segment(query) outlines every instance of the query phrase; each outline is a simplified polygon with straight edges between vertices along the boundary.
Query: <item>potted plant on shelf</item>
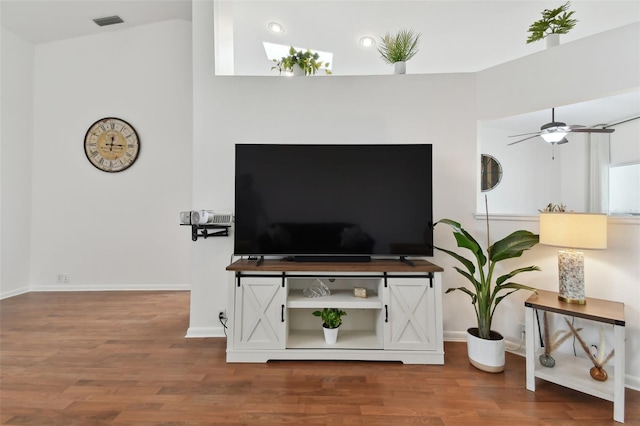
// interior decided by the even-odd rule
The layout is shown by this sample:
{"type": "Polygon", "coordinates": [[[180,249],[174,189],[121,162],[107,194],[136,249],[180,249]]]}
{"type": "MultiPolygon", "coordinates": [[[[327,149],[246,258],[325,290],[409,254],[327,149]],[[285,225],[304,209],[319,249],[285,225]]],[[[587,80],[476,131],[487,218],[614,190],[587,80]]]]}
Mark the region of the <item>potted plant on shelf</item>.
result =
{"type": "Polygon", "coordinates": [[[381,44],[378,50],[383,60],[388,63],[394,65],[394,74],[406,74],[406,62],[415,56],[418,50],[421,33],[416,33],[412,30],[402,29],[394,35],[388,33],[383,37],[381,37],[381,44]]]}
{"type": "MultiPolygon", "coordinates": [[[[494,281],[494,271],[497,264],[501,261],[521,256],[524,251],[530,249],[539,242],[539,236],[525,230],[518,230],[489,246],[486,254],[480,245],[459,223],[449,219],[442,219],[434,224],[442,223],[451,226],[458,247],[469,250],[473,255],[473,261],[453,251],[438,247],[436,249],[448,254],[460,262],[465,268],[455,267],[453,268],[472,283],[472,289],[465,287],[457,287],[449,288],[446,293],[458,290],[467,294],[470,298],[475,310],[477,321],[477,327],[467,329],[467,340],[468,354],[471,364],[480,370],[497,373],[503,371],[505,355],[504,338],[497,332],[491,329],[493,315],[498,304],[507,296],[519,290],[536,291],[531,287],[510,281],[515,275],[524,272],[541,270],[536,266],[530,266],[519,268],[500,276],[494,281]]],[[[488,231],[488,214],[487,216],[487,235],[488,231]]]]}
{"type": "Polygon", "coordinates": [[[274,65],[271,70],[277,69],[280,74],[284,71],[292,72],[295,75],[315,75],[319,70],[323,70],[328,75],[332,74],[331,70],[328,69],[329,63],[325,62],[319,61],[320,56],[317,52],[313,52],[308,49],[305,51],[301,50],[297,51],[292,45],[289,50],[289,55],[281,58],[280,60],[273,59],[274,65]]]}
{"type": "Polygon", "coordinates": [[[347,315],[346,312],[341,310],[337,308],[325,308],[321,311],[314,311],[312,314],[321,318],[323,322],[323,329],[325,340],[327,344],[332,344],[336,343],[337,339],[338,329],[342,322],[342,316],[347,315]]]}
{"type": "Polygon", "coordinates": [[[568,11],[571,2],[568,2],[563,5],[554,9],[545,9],[542,13],[542,18],[530,25],[528,32],[530,33],[527,39],[527,44],[546,38],[547,43],[547,47],[557,46],[559,43],[559,35],[568,33],[576,24],[579,21],[571,18],[575,11],[568,11]]]}

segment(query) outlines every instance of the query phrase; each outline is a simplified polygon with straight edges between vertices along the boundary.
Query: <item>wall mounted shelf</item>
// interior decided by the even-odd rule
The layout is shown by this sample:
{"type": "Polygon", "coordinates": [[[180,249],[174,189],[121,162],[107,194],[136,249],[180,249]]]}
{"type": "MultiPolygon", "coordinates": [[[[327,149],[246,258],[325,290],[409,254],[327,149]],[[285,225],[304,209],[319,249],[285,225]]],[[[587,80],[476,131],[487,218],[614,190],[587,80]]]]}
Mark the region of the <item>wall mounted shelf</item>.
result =
{"type": "Polygon", "coordinates": [[[187,224],[181,224],[181,226],[190,226],[192,231],[192,241],[196,241],[200,237],[206,238],[211,237],[218,237],[223,236],[225,237],[229,235],[229,230],[230,226],[226,225],[221,225],[205,224],[201,225],[187,224]]]}

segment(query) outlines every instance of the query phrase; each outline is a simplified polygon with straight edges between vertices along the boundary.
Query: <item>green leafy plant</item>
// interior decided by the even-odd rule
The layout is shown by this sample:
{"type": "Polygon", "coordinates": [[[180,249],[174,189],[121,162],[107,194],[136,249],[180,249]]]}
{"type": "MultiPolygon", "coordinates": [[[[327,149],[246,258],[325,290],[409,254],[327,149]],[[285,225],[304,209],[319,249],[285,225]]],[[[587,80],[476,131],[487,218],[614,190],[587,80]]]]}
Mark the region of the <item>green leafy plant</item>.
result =
{"type": "Polygon", "coordinates": [[[321,311],[314,311],[312,314],[321,318],[323,322],[323,327],[331,329],[338,328],[342,323],[342,318],[340,317],[347,315],[346,312],[336,308],[325,308],[321,311]]]}
{"type": "Polygon", "coordinates": [[[318,61],[319,57],[319,54],[308,49],[305,51],[297,51],[292,45],[289,50],[289,55],[281,58],[280,60],[273,59],[274,65],[271,70],[277,69],[280,74],[284,71],[288,71],[293,72],[294,66],[299,66],[304,71],[305,75],[315,75],[319,70],[323,70],[328,75],[333,73],[327,68],[330,64],[327,62],[318,61]]]}
{"type": "Polygon", "coordinates": [[[533,288],[525,285],[510,281],[515,275],[524,272],[541,270],[536,266],[529,266],[516,269],[499,277],[493,282],[494,267],[501,261],[521,256],[524,251],[530,249],[539,242],[539,236],[525,230],[519,230],[496,242],[489,247],[486,254],[480,245],[459,223],[449,219],[442,219],[434,224],[434,228],[439,223],[449,225],[452,229],[458,247],[469,250],[473,255],[474,261],[468,259],[456,252],[438,247],[436,249],[448,254],[460,262],[465,268],[455,267],[453,268],[470,281],[474,289],[463,287],[448,288],[447,293],[459,290],[470,296],[476,313],[479,335],[480,339],[490,339],[492,319],[497,305],[507,296],[519,290],[537,291],[533,288]]]}
{"type": "Polygon", "coordinates": [[[571,2],[568,2],[563,5],[554,9],[545,9],[542,13],[542,18],[530,25],[528,32],[531,33],[527,39],[527,44],[541,40],[550,34],[567,34],[576,24],[579,21],[571,18],[575,11],[568,11],[571,2]]]}
{"type": "Polygon", "coordinates": [[[383,60],[388,63],[391,64],[402,61],[406,62],[415,56],[418,51],[421,33],[416,33],[412,30],[402,29],[394,35],[388,33],[383,37],[381,37],[381,44],[378,50],[383,60]]]}

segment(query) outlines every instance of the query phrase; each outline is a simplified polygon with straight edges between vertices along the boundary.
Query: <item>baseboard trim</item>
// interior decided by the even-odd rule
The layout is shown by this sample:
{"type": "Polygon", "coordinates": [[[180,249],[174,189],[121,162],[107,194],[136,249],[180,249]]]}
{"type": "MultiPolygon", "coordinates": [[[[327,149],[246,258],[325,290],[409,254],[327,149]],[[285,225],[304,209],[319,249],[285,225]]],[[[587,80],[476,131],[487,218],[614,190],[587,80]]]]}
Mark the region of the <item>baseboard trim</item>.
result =
{"type": "Polygon", "coordinates": [[[30,291],[28,287],[22,287],[24,288],[20,288],[5,292],[5,293],[0,294],[0,300],[1,300],[12,297],[27,293],[30,291]]]}
{"type": "Polygon", "coordinates": [[[201,338],[222,337],[226,337],[223,327],[189,327],[187,331],[186,338],[201,338]]]}
{"type": "Polygon", "coordinates": [[[100,284],[96,285],[84,284],[65,284],[53,283],[55,284],[37,285],[31,286],[28,290],[33,292],[64,291],[187,291],[191,290],[191,286],[187,284],[100,284]]]}

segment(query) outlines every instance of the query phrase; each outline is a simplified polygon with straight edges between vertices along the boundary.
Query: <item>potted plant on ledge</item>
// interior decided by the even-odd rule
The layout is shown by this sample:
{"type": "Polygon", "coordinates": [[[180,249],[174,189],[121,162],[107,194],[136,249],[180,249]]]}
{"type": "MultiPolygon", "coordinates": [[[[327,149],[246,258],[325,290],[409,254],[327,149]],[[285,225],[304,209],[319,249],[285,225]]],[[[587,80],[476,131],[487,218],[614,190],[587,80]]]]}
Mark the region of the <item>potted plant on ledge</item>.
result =
{"type": "Polygon", "coordinates": [[[539,236],[525,230],[519,230],[496,242],[488,248],[486,254],[480,245],[459,223],[449,219],[442,219],[434,224],[442,223],[451,226],[458,247],[469,250],[473,255],[473,261],[453,251],[438,247],[436,249],[448,254],[460,262],[465,268],[455,267],[453,268],[472,283],[472,289],[461,287],[448,288],[447,293],[457,290],[467,293],[475,310],[477,321],[477,327],[467,329],[467,340],[468,354],[471,364],[480,370],[497,373],[503,371],[505,356],[504,338],[497,332],[491,329],[493,316],[497,305],[507,296],[519,290],[536,291],[531,287],[510,281],[515,275],[524,272],[541,270],[536,266],[529,266],[516,269],[495,279],[494,285],[494,270],[499,261],[520,257],[524,251],[530,249],[539,242],[539,236]]]}
{"type": "Polygon", "coordinates": [[[288,71],[293,73],[293,75],[315,75],[319,70],[323,70],[328,75],[332,74],[331,70],[328,69],[329,63],[325,62],[319,61],[320,56],[317,52],[313,52],[308,49],[304,52],[303,50],[297,51],[292,45],[289,50],[289,55],[281,58],[280,60],[273,59],[274,65],[271,70],[277,69],[280,74],[284,71],[288,71]]]}
{"type": "Polygon", "coordinates": [[[571,18],[575,11],[568,11],[571,2],[568,2],[563,5],[554,9],[545,9],[542,13],[542,18],[530,25],[528,31],[530,34],[527,40],[527,44],[546,38],[547,43],[547,47],[557,46],[559,43],[559,35],[568,33],[576,24],[579,21],[571,18]]]}
{"type": "Polygon", "coordinates": [[[339,327],[342,323],[342,318],[340,317],[347,315],[346,312],[341,310],[337,308],[325,308],[321,311],[314,311],[312,314],[321,318],[323,322],[323,329],[325,340],[327,344],[335,344],[337,340],[338,330],[339,327]]]}
{"type": "Polygon", "coordinates": [[[416,33],[412,30],[402,29],[394,35],[387,33],[381,40],[381,44],[378,50],[383,60],[388,63],[394,65],[394,74],[406,74],[406,62],[415,56],[418,50],[421,33],[416,33]]]}

